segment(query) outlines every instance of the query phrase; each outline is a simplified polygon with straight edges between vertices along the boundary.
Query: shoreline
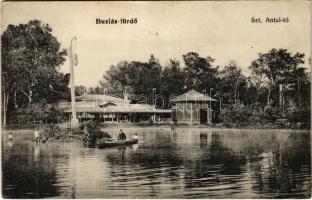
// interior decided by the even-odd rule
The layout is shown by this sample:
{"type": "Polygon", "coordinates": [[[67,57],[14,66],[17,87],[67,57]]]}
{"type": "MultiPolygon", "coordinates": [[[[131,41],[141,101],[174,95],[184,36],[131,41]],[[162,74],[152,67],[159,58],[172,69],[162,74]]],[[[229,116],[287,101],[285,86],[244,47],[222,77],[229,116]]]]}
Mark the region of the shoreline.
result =
{"type": "MultiPolygon", "coordinates": [[[[168,129],[175,128],[198,129],[222,130],[262,130],[283,131],[288,131],[305,132],[309,132],[312,130],[310,129],[301,129],[283,128],[271,126],[266,127],[262,126],[257,126],[259,127],[253,126],[229,127],[212,125],[183,125],[185,124],[178,125],[174,125],[174,126],[167,124],[144,124],[140,125],[126,124],[109,124],[105,125],[98,126],[102,129],[108,129],[129,128],[140,128],[144,129],[157,128],[164,128],[168,129]]],[[[26,131],[35,129],[37,127],[41,128],[39,129],[43,129],[48,126],[46,125],[39,125],[41,126],[27,127],[2,127],[1,130],[5,132],[10,131],[18,131],[16,130],[22,131],[26,131]]],[[[60,124],[53,124],[56,125],[62,125],[60,124]]]]}

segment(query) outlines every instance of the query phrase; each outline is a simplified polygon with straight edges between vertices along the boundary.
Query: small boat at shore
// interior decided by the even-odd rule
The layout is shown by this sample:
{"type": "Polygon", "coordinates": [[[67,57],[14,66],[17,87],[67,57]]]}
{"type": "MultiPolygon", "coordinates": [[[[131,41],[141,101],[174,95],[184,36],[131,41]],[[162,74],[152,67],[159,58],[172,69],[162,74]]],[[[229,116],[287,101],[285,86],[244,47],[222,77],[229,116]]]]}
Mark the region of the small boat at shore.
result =
{"type": "Polygon", "coordinates": [[[136,144],[138,143],[138,139],[126,139],[128,140],[118,141],[110,140],[101,142],[98,144],[98,148],[102,149],[103,148],[115,147],[120,146],[124,146],[129,145],[136,144]]]}

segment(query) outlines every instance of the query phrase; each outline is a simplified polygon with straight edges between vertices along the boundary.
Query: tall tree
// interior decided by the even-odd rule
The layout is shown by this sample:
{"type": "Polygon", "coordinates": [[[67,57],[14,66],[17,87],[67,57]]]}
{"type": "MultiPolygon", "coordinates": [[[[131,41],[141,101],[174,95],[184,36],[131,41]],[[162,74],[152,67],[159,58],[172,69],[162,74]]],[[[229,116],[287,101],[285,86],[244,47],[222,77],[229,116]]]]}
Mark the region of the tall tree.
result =
{"type": "MultiPolygon", "coordinates": [[[[100,81],[100,85],[102,88],[106,88],[108,93],[113,94],[118,96],[122,95],[124,87],[130,84],[130,82],[127,75],[125,74],[129,74],[131,73],[130,68],[129,70],[130,65],[127,61],[124,61],[120,62],[116,65],[111,65],[109,70],[103,75],[103,79],[100,81]]],[[[133,75],[134,75],[139,71],[135,68],[133,68],[134,72],[133,75]]]]}
{"type": "Polygon", "coordinates": [[[107,88],[109,93],[118,96],[122,96],[126,88],[128,93],[133,93],[137,95],[143,95],[150,100],[148,102],[152,102],[151,96],[153,88],[159,89],[161,84],[161,74],[162,68],[157,59],[152,55],[151,55],[150,59],[146,62],[141,62],[135,61],[129,62],[125,61],[119,62],[116,66],[112,65],[110,69],[103,75],[103,79],[100,83],[101,87],[107,88]]]}
{"type": "Polygon", "coordinates": [[[224,69],[219,72],[220,81],[218,84],[218,91],[221,92],[223,97],[229,101],[229,102],[234,101],[235,105],[240,103],[240,97],[241,93],[245,92],[247,88],[247,80],[245,76],[241,73],[241,70],[234,61],[231,62],[223,68],[224,69]]]}
{"type": "Polygon", "coordinates": [[[47,24],[43,24],[37,20],[31,20],[28,24],[9,25],[3,33],[1,38],[2,46],[1,58],[2,70],[2,93],[5,101],[4,116],[6,115],[10,102],[14,103],[13,108],[22,107],[29,107],[34,102],[39,102],[45,99],[49,102],[55,102],[61,98],[66,98],[68,91],[67,85],[70,77],[59,72],[59,66],[65,62],[66,51],[60,48],[60,44],[52,34],[52,28],[47,24]]]}
{"type": "Polygon", "coordinates": [[[173,95],[178,95],[182,94],[185,90],[185,80],[186,76],[184,71],[180,66],[180,65],[179,61],[175,60],[170,60],[168,65],[163,69],[161,79],[160,93],[165,97],[167,101],[171,98],[169,97],[173,95]]]}
{"type": "Polygon", "coordinates": [[[184,63],[185,61],[186,83],[187,89],[196,89],[200,91],[211,88],[214,88],[218,80],[217,76],[218,68],[213,66],[214,59],[208,56],[209,57],[204,58],[199,56],[199,54],[192,52],[190,52],[184,55],[183,54],[184,63]]]}
{"type": "Polygon", "coordinates": [[[310,84],[309,75],[306,71],[306,68],[300,67],[296,69],[295,69],[289,78],[292,80],[292,84],[289,84],[286,91],[291,98],[294,99],[296,106],[299,107],[308,106],[309,108],[310,102],[310,97],[309,99],[310,89],[310,84]]]}
{"type": "Polygon", "coordinates": [[[271,99],[271,94],[272,90],[277,88],[277,85],[281,83],[284,84],[291,82],[290,76],[293,71],[297,69],[299,65],[304,63],[304,54],[298,53],[293,55],[285,49],[273,49],[264,54],[260,53],[258,58],[251,63],[250,69],[254,72],[260,75],[264,74],[268,80],[268,90],[267,103],[269,106],[271,99]]]}

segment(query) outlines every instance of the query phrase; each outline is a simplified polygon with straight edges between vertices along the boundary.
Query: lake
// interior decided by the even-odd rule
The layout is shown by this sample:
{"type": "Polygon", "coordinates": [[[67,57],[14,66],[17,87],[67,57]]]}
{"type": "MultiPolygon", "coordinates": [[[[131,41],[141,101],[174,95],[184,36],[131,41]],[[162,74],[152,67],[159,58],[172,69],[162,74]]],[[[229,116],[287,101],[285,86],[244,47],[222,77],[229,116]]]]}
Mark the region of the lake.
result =
{"type": "MultiPolygon", "coordinates": [[[[67,143],[52,143],[36,145],[31,141],[33,135],[33,131],[13,131],[14,141],[7,140],[7,132],[2,133],[2,192],[4,198],[307,198],[311,196],[311,145],[309,132],[285,130],[236,130],[197,128],[150,128],[123,128],[129,138],[136,132],[139,136],[139,143],[131,146],[106,149],[86,148],[78,141],[67,143]]],[[[116,138],[119,128],[104,129],[116,138]]]]}

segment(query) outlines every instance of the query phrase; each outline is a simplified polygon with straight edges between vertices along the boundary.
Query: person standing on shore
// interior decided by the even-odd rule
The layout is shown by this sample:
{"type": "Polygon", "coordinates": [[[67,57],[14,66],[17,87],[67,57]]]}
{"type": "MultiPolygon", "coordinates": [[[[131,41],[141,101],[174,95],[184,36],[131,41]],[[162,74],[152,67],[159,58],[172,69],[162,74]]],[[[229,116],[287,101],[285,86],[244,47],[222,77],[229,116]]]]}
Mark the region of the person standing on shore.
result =
{"type": "Polygon", "coordinates": [[[40,141],[40,136],[38,128],[36,128],[34,132],[34,137],[35,143],[39,143],[40,141]]]}
{"type": "Polygon", "coordinates": [[[13,140],[13,138],[14,138],[12,133],[11,130],[8,134],[8,140],[13,140]]]}
{"type": "Polygon", "coordinates": [[[88,141],[90,135],[86,124],[85,123],[84,130],[84,135],[85,133],[84,137],[85,141],[88,141]]]}

